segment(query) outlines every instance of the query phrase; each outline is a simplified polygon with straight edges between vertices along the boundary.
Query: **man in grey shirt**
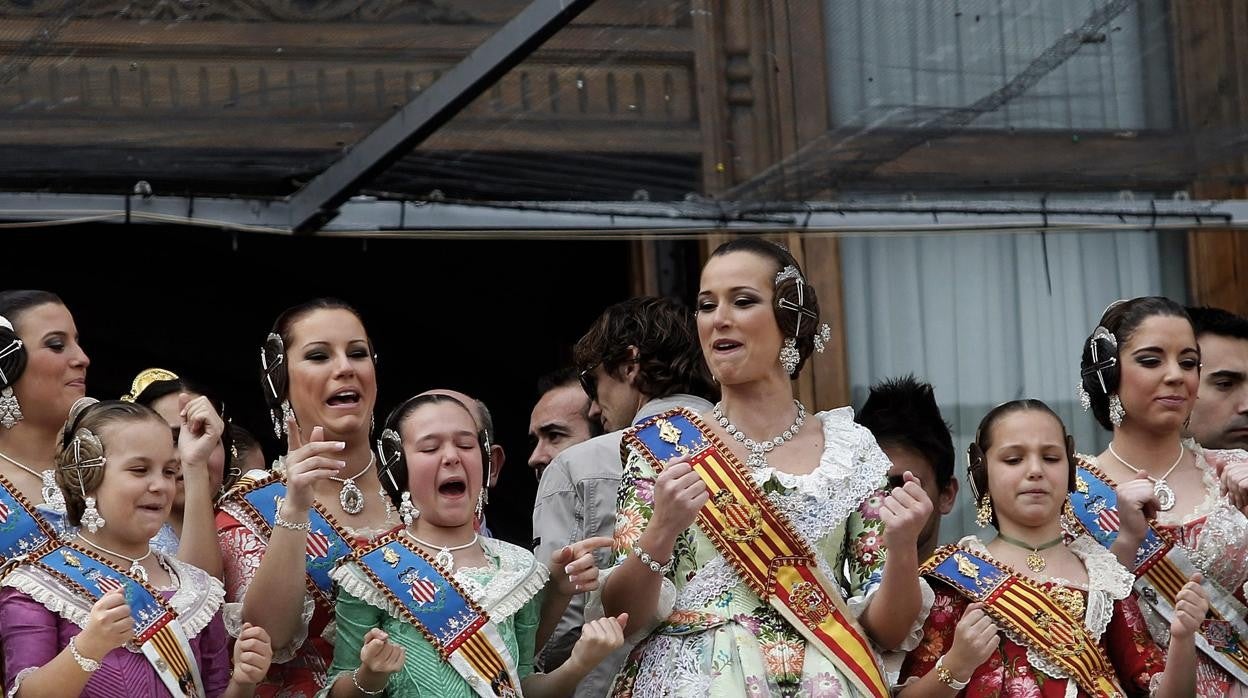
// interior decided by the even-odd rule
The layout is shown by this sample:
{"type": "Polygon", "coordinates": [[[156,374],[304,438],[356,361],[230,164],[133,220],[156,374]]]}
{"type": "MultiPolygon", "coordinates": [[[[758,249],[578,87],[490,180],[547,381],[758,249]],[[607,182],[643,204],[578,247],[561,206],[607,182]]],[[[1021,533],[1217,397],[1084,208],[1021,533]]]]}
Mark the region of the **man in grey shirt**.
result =
{"type": "MultiPolygon", "coordinates": [[[[571,447],[558,454],[542,474],[533,515],[534,546],[537,559],[549,559],[553,552],[573,542],[596,536],[613,537],[617,492],[623,469],[620,448],[623,431],[638,421],[679,406],[700,413],[711,410],[712,404],[698,394],[709,395],[714,391],[707,378],[691,312],[673,300],[642,296],[609,307],[574,346],[574,362],[580,371],[582,386],[591,399],[589,417],[599,419],[607,433],[571,447]]],[[[583,625],[585,594],[573,599],[549,642],[538,655],[539,667],[548,672],[567,659],[583,625]]],[[[576,697],[602,698],[632,647],[628,642],[599,665],[577,688],[576,697]]],[[[599,564],[609,561],[609,551],[602,550],[599,564]]]]}

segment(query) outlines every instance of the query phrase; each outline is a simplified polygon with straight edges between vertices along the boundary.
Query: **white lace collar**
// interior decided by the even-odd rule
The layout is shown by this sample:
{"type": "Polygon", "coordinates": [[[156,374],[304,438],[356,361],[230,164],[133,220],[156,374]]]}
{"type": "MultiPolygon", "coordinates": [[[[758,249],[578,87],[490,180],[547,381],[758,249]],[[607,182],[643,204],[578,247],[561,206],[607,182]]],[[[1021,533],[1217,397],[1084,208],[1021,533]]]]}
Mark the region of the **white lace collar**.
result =
{"type": "MultiPolygon", "coordinates": [[[[161,553],[157,553],[167,567],[173,571],[172,582],[177,586],[169,601],[188,637],[193,639],[210,622],[222,606],[224,599],[224,587],[220,581],[198,568],[161,553]]],[[[81,628],[85,627],[94,600],[76,593],[54,576],[39,568],[29,565],[19,565],[4,579],[3,586],[11,587],[28,595],[49,610],[81,628]]]]}
{"type": "MultiPolygon", "coordinates": [[[[454,572],[454,579],[487,613],[494,622],[501,622],[513,615],[543,589],[549,577],[549,573],[545,565],[539,564],[529,551],[503,541],[482,537],[481,542],[489,564],[485,567],[461,567],[454,572]],[[492,576],[483,586],[477,579],[492,572],[492,576]]],[[[404,618],[399,606],[372,583],[357,561],[351,559],[339,566],[331,575],[341,588],[363,601],[399,620],[404,618]]]]}

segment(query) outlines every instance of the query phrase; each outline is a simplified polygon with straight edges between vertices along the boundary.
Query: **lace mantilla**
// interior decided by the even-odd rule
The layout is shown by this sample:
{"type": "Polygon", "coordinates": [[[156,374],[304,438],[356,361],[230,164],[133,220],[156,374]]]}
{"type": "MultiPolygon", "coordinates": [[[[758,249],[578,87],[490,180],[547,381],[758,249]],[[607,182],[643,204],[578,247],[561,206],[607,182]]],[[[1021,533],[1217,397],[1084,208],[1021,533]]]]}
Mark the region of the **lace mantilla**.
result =
{"type": "MultiPolygon", "coordinates": [[[[157,552],[172,572],[177,588],[169,599],[188,637],[195,637],[208,625],[223,604],[224,588],[220,581],[197,568],[157,552]]],[[[5,578],[3,584],[26,594],[49,610],[81,628],[85,628],[94,601],[75,593],[52,575],[36,567],[21,564],[5,578]]]]}
{"type": "MultiPolygon", "coordinates": [[[[534,557],[526,550],[502,541],[482,537],[482,545],[489,558],[494,576],[483,586],[475,579],[474,572],[479,572],[482,568],[458,568],[454,574],[454,579],[488,614],[493,622],[500,623],[516,613],[544,588],[549,576],[547,568],[537,563],[534,557]]],[[[403,620],[402,610],[371,582],[357,562],[352,561],[339,566],[331,575],[341,588],[362,601],[385,612],[397,620],[403,620]]]]}
{"type": "MultiPolygon", "coordinates": [[[[1113,615],[1115,602],[1126,598],[1131,592],[1135,577],[1119,563],[1115,556],[1089,536],[1081,535],[1067,546],[1083,563],[1088,575],[1087,603],[1083,622],[1093,639],[1099,642],[1107,629],[1113,615]]],[[[1032,667],[1055,679],[1069,679],[1069,673],[1027,647],[1028,662],[1032,667]]],[[[977,552],[990,555],[986,547],[978,537],[972,535],[962,539],[959,544],[977,552]]],[[[1072,698],[1077,694],[1077,685],[1072,681],[1067,684],[1066,696],[1072,698]]],[[[1026,647],[1026,643],[1010,631],[1002,630],[1017,644],[1026,647]]],[[[1068,581],[1056,577],[1053,582],[1069,586],[1068,581]]]]}

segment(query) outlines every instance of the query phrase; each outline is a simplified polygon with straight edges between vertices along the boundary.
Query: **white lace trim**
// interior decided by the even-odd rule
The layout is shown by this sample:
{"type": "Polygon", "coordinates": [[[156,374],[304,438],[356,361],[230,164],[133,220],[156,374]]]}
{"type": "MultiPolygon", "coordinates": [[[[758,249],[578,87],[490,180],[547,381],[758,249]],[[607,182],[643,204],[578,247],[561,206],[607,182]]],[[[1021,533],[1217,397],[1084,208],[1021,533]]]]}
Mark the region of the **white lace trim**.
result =
{"type": "MultiPolygon", "coordinates": [[[[483,588],[471,575],[473,571],[482,568],[461,568],[456,570],[453,577],[486,612],[495,623],[501,623],[518,611],[544,588],[549,574],[545,566],[537,564],[531,553],[521,548],[502,541],[482,538],[483,546],[493,559],[497,559],[499,567],[489,567],[495,574],[483,588]]],[[[376,587],[356,561],[341,564],[331,575],[341,588],[367,604],[384,611],[397,620],[404,620],[401,608],[376,587]]]]}
{"type": "MultiPolygon", "coordinates": [[[[1112,619],[1114,602],[1126,598],[1131,592],[1135,577],[1120,564],[1115,556],[1089,536],[1081,535],[1067,546],[1084,564],[1088,577],[1087,599],[1083,621],[1092,638],[1099,642],[1112,619]]],[[[1055,679],[1065,679],[1070,677],[1066,671],[1037,653],[1012,632],[1003,629],[1013,642],[1027,648],[1028,663],[1034,668],[1055,679]]],[[[973,535],[960,539],[959,544],[975,551],[990,554],[981,540],[973,535]]],[[[1069,585],[1066,579],[1054,578],[1055,583],[1069,585]]],[[[1069,682],[1066,694],[1071,697],[1070,688],[1075,682],[1069,682]]]]}
{"type": "Polygon", "coordinates": [[[647,640],[646,646],[640,658],[640,666],[633,688],[632,695],[652,697],[679,696],[708,696],[711,691],[712,675],[703,669],[699,661],[701,656],[697,646],[703,641],[699,635],[685,636],[672,636],[656,635],[647,640]]]}
{"type": "Polygon", "coordinates": [[[15,677],[13,686],[9,690],[6,695],[6,698],[14,698],[17,694],[23,681],[32,673],[42,667],[27,667],[19,672],[17,676],[15,677]]]}
{"type": "MultiPolygon", "coordinates": [[[[180,622],[189,639],[197,636],[211,621],[223,604],[224,589],[220,581],[200,569],[161,554],[157,553],[174,573],[172,577],[178,586],[169,599],[169,603],[177,614],[180,622]]],[[[28,595],[47,609],[79,627],[84,629],[94,602],[77,594],[60,582],[57,578],[38,568],[29,566],[19,566],[10,573],[3,583],[28,595]]]]}
{"type": "Polygon", "coordinates": [[[1220,484],[1217,479],[1216,474],[1204,455],[1204,449],[1191,439],[1184,439],[1183,445],[1194,452],[1194,464],[1201,473],[1206,496],[1194,509],[1186,514],[1174,510],[1167,512],[1158,512],[1157,518],[1160,525],[1176,527],[1182,526],[1207,515],[1217,508],[1222,499],[1220,484]]]}
{"type": "Polygon", "coordinates": [[[811,473],[798,475],[786,473],[769,467],[751,471],[755,481],[760,486],[773,478],[789,491],[783,495],[773,493],[768,496],[790,519],[809,543],[817,542],[848,518],[867,496],[881,484],[891,465],[869,430],[854,422],[852,407],[843,407],[817,414],[823,428],[824,445],[819,464],[811,473]]]}

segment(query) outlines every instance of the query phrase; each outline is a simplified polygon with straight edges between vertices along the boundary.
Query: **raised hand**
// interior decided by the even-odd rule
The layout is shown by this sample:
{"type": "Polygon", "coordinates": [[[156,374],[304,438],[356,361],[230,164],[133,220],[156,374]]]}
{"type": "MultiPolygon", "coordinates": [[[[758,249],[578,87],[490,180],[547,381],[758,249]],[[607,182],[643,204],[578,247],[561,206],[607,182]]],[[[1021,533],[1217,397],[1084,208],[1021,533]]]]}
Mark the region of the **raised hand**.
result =
{"type": "Polygon", "coordinates": [[[1226,462],[1218,458],[1214,462],[1223,491],[1233,506],[1248,514],[1248,460],[1237,460],[1233,462],[1226,462]]]}
{"type": "Polygon", "coordinates": [[[1200,627],[1204,620],[1209,608],[1209,602],[1207,594],[1202,586],[1203,576],[1200,572],[1195,572],[1176,596],[1174,617],[1171,622],[1170,629],[1172,639],[1185,640],[1193,636],[1200,627]]]}
{"type": "Polygon", "coordinates": [[[944,658],[943,666],[948,670],[955,680],[962,681],[969,680],[975,670],[989,658],[999,645],[1000,639],[998,628],[981,603],[971,603],[956,626],[952,646],[944,658]]]}
{"type": "Polygon", "coordinates": [[[700,477],[683,458],[672,461],[659,475],[654,484],[654,503],[653,514],[650,525],[668,535],[674,537],[692,525],[702,507],[709,500],[710,492],[700,477]]]}
{"type": "Polygon", "coordinates": [[[232,678],[236,683],[251,685],[258,684],[267,674],[273,655],[271,643],[268,633],[261,627],[246,623],[235,644],[233,659],[234,668],[232,678]]]}
{"type": "MultiPolygon", "coordinates": [[[[296,422],[293,418],[287,421],[288,435],[288,450],[285,461],[288,495],[284,506],[292,507],[290,514],[307,512],[314,500],[314,489],[317,482],[337,475],[345,465],[345,461],[339,460],[337,456],[345,447],[345,443],[340,441],[324,441],[324,429],[320,426],[313,427],[308,441],[304,443],[296,422]]],[[[287,518],[287,511],[283,510],[282,517],[287,518]]]]}
{"type": "Polygon", "coordinates": [[[607,537],[592,537],[569,544],[554,553],[549,566],[551,578],[555,581],[557,592],[565,596],[571,596],[578,593],[592,591],[598,588],[599,571],[593,552],[601,548],[611,548],[614,539],[607,537]]]}
{"type": "Polygon", "coordinates": [[[183,468],[195,468],[205,466],[221,439],[224,429],[224,423],[209,400],[203,396],[193,398],[187,393],[179,393],[180,426],[177,445],[179,458],[183,468]]]}
{"type": "Polygon", "coordinates": [[[360,654],[360,666],[357,681],[363,687],[369,690],[381,690],[388,680],[390,675],[400,670],[405,662],[405,652],[402,647],[389,641],[388,634],[379,628],[374,628],[364,636],[360,654]]]}
{"type": "Polygon", "coordinates": [[[583,626],[581,636],[574,646],[569,661],[574,666],[586,671],[591,670],[616,649],[624,644],[624,633],[628,620],[628,613],[623,613],[616,617],[606,617],[597,619],[583,626]]]}
{"type": "Polygon", "coordinates": [[[909,471],[904,472],[902,486],[894,488],[883,501],[880,510],[880,517],[883,524],[882,538],[887,548],[917,547],[917,541],[933,510],[932,502],[921,486],[920,481],[909,471]]]}
{"type": "Polygon", "coordinates": [[[1146,534],[1149,520],[1156,516],[1160,506],[1153,488],[1153,483],[1147,474],[1140,472],[1135,478],[1128,480],[1117,486],[1116,490],[1118,502],[1119,526],[1119,534],[1132,541],[1142,541],[1146,534]]]}
{"type": "Polygon", "coordinates": [[[89,658],[99,661],[112,650],[122,646],[134,638],[134,624],[129,607],[122,590],[114,590],[105,594],[92,606],[84,629],[77,637],[75,643],[80,653],[89,658]]]}

